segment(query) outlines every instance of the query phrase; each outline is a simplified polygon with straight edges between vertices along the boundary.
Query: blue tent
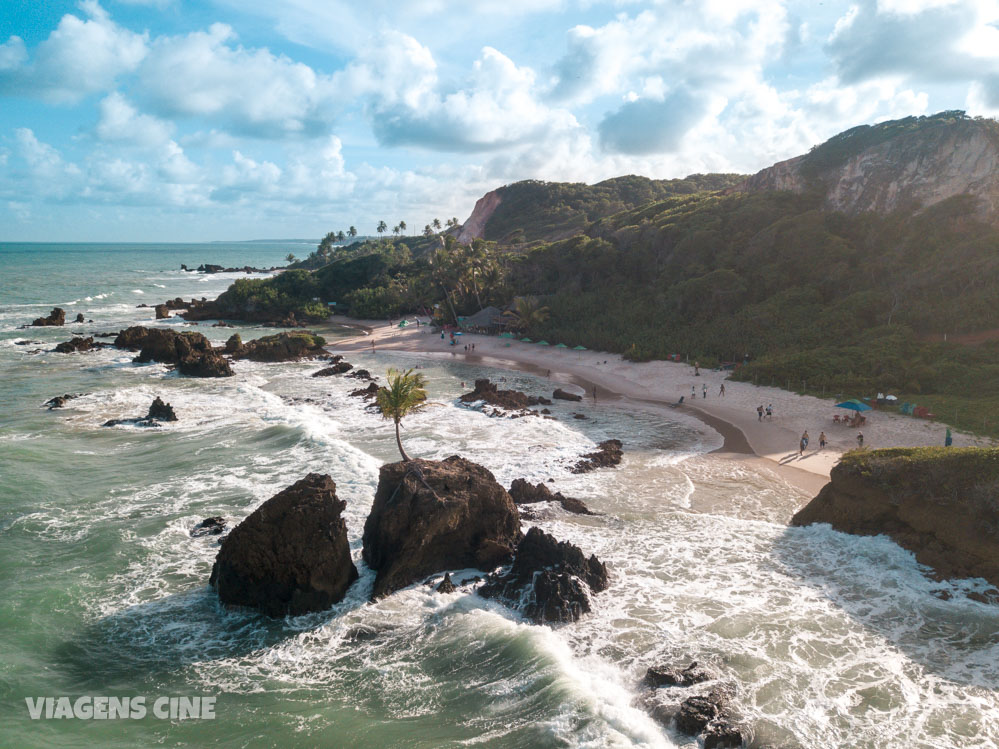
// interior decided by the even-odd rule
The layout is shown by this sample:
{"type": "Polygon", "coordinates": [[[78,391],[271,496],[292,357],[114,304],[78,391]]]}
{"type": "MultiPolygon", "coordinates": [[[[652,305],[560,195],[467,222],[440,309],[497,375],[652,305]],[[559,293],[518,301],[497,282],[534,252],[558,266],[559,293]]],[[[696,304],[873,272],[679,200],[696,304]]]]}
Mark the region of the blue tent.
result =
{"type": "Polygon", "coordinates": [[[844,408],[860,412],[869,410],[873,410],[870,406],[856,399],[851,399],[835,405],[838,407],[844,408]]]}

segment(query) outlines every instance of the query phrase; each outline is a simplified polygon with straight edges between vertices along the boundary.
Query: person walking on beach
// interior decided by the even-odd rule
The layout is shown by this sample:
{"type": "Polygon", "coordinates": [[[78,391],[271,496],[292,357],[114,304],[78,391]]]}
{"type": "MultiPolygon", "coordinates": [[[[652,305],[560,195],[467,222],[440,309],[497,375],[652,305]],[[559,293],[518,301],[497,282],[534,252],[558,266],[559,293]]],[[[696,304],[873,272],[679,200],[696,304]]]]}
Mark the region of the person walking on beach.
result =
{"type": "Polygon", "coordinates": [[[864,437],[862,433],[863,432],[858,432],[857,439],[858,446],[859,448],[863,448],[864,444],[864,437]]]}
{"type": "Polygon", "coordinates": [[[707,386],[705,382],[703,385],[702,383],[702,399],[706,399],[707,393],[707,386]]]}
{"type": "Polygon", "coordinates": [[[597,400],[597,388],[595,385],[592,392],[594,402],[598,401],[597,400]]]}
{"type": "Polygon", "coordinates": [[[720,383],[719,396],[724,398],[725,394],[725,387],[724,383],[720,383]]]}
{"type": "Polygon", "coordinates": [[[768,404],[766,408],[766,415],[768,419],[772,420],[773,413],[773,409],[772,404],[768,404]]]}
{"type": "Polygon", "coordinates": [[[694,364],[695,370],[695,376],[700,376],[699,368],[699,364],[696,360],[694,364]]]}
{"type": "Polygon", "coordinates": [[[823,430],[822,432],[821,430],[819,438],[820,450],[826,446],[827,442],[827,438],[823,430]]]}
{"type": "Polygon", "coordinates": [[[758,421],[762,422],[764,410],[762,404],[760,405],[759,405],[757,409],[758,417],[758,421]]]}
{"type": "Polygon", "coordinates": [[[800,440],[799,449],[799,455],[800,457],[808,446],[809,438],[807,430],[805,430],[802,435],[800,440]]]}

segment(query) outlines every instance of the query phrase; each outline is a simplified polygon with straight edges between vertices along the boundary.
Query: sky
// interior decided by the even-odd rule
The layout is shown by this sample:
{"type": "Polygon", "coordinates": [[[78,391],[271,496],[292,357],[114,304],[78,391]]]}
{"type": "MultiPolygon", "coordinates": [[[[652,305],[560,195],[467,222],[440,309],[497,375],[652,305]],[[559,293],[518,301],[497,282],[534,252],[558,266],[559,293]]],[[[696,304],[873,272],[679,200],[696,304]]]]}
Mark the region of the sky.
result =
{"type": "Polygon", "coordinates": [[[0,241],[188,241],[315,237],[351,226],[372,234],[379,219],[416,233],[435,217],[465,219],[485,192],[522,179],[592,183],[628,173],[667,179],[705,172],[752,172],[800,153],[851,126],[954,108],[990,118],[999,115],[999,0],[647,0],[80,0],[4,0],[0,5],[0,241]]]}

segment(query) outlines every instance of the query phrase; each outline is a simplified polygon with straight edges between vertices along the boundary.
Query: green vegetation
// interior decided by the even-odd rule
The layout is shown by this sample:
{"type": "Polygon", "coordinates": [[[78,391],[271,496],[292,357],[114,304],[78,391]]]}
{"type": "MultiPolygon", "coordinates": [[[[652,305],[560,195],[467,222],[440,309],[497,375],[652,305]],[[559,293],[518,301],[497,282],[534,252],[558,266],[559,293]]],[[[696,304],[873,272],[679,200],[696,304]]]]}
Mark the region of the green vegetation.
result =
{"type": "Polygon", "coordinates": [[[415,373],[413,369],[402,372],[391,368],[387,373],[388,384],[379,389],[376,396],[376,405],[384,418],[394,420],[397,445],[404,462],[408,462],[412,459],[406,453],[401,442],[400,427],[402,419],[425,408],[427,404],[426,379],[421,373],[415,373]]]}
{"type": "Polygon", "coordinates": [[[292,312],[298,320],[323,320],[328,316],[325,304],[317,300],[319,293],[315,275],[305,270],[289,270],[269,279],[238,279],[215,301],[219,312],[218,316],[237,319],[260,320],[282,319],[292,312]]]}

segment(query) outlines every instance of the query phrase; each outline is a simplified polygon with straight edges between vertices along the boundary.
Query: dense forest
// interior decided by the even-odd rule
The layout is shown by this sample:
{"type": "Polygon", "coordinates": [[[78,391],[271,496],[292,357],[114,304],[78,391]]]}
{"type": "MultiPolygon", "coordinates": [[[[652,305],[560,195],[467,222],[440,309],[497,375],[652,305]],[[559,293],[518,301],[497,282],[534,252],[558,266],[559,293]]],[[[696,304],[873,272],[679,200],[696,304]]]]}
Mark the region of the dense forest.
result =
{"type": "MultiPolygon", "coordinates": [[[[503,187],[507,214],[491,217],[485,234],[505,241],[476,240],[465,246],[449,233],[358,242],[313,272],[291,270],[267,281],[238,281],[218,302],[234,318],[247,306],[294,312],[301,319],[322,317],[327,302],[336,302],[336,309],[361,318],[389,318],[438,304],[445,321],[526,296],[550,313],[526,319],[527,334],[552,341],[621,353],[637,361],[678,356],[708,365],[738,362],[734,377],[809,392],[852,397],[886,391],[930,407],[948,422],[980,432],[999,433],[999,340],[969,346],[957,342],[963,334],[999,329],[999,231],[977,219],[975,197],[962,194],[918,212],[843,214],[825,209],[819,191],[735,193],[717,190],[732,183],[731,175],[718,175],[718,182],[697,177],[708,191],[674,189],[646,203],[647,190],[660,190],[653,181],[627,177],[616,181],[619,199],[630,184],[632,205],[615,212],[604,182],[589,189],[532,182],[503,187]],[[573,222],[581,227],[569,237],[552,241],[511,242],[511,237],[559,236],[573,222]],[[516,211],[521,211],[531,231],[514,230],[516,211]]],[[[842,159],[843,143],[816,154],[823,161],[842,159]]],[[[864,132],[860,141],[883,136],[864,132]]]]}

